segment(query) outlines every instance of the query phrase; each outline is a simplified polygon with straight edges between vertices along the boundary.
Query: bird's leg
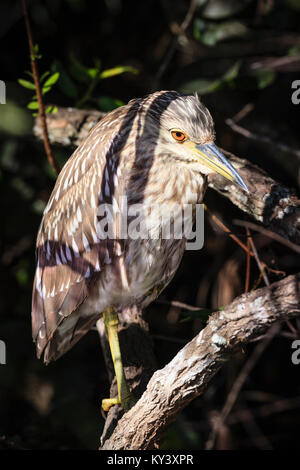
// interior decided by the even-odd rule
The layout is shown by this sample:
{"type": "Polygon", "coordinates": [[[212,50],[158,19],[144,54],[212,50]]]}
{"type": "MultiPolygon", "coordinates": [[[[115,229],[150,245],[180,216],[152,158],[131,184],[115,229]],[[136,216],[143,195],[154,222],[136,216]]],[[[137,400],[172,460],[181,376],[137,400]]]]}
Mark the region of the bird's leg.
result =
{"type": "Polygon", "coordinates": [[[118,316],[113,308],[109,308],[104,311],[102,315],[108,339],[113,362],[117,381],[118,396],[114,398],[104,399],[102,401],[102,407],[104,411],[108,411],[110,407],[117,404],[121,404],[124,410],[127,411],[132,406],[134,402],[126,381],[126,380],[122,363],[120,348],[118,334],[118,316]]]}

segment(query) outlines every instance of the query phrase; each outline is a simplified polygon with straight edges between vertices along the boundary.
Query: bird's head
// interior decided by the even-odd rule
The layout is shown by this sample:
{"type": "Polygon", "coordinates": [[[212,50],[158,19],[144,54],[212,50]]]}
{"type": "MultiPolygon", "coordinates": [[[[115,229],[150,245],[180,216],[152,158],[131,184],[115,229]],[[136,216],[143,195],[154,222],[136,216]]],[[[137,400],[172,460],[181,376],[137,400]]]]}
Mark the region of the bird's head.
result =
{"type": "Polygon", "coordinates": [[[201,103],[197,95],[183,95],[176,92],[163,92],[154,100],[150,114],[155,121],[159,121],[159,133],[157,136],[157,148],[161,157],[170,163],[175,161],[180,164],[202,174],[207,175],[213,173],[219,173],[229,180],[234,182],[247,191],[247,187],[243,180],[236,170],[214,143],[215,138],[214,123],[210,113],[206,107],[201,103]]]}

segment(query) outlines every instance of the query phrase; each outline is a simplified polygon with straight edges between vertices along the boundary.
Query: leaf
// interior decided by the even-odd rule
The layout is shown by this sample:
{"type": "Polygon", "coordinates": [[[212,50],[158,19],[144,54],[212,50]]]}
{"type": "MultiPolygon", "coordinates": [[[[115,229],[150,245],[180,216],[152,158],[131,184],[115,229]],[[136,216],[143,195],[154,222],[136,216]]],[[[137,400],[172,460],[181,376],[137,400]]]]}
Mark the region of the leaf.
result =
{"type": "Polygon", "coordinates": [[[214,20],[222,19],[230,17],[236,14],[240,11],[247,7],[252,0],[211,0],[205,4],[201,12],[202,17],[214,20]]]}
{"type": "Polygon", "coordinates": [[[50,71],[45,71],[47,72],[44,72],[40,78],[40,83],[42,83],[45,78],[50,74],[50,71]]]}
{"type": "Polygon", "coordinates": [[[28,75],[33,79],[33,73],[30,71],[24,71],[24,73],[28,75]]]}
{"type": "Polygon", "coordinates": [[[180,87],[180,91],[188,94],[196,92],[196,91],[201,94],[207,94],[213,92],[222,87],[222,83],[221,79],[194,79],[196,80],[192,80],[185,83],[180,87]]]}
{"type": "Polygon", "coordinates": [[[45,82],[43,85],[43,89],[45,87],[49,87],[51,88],[58,80],[60,75],[59,72],[56,72],[50,76],[45,82]]]}
{"type": "Polygon", "coordinates": [[[41,59],[43,55],[39,54],[39,45],[37,44],[36,43],[33,47],[33,55],[31,55],[31,59],[33,60],[37,59],[41,59]]]}
{"type": "Polygon", "coordinates": [[[18,79],[18,83],[25,88],[32,90],[33,90],[37,89],[35,88],[35,84],[29,81],[22,79],[18,79]]]}
{"type": "Polygon", "coordinates": [[[101,71],[97,68],[91,68],[87,69],[87,72],[89,76],[93,79],[94,79],[99,75],[99,71],[101,71]]]}
{"type": "Polygon", "coordinates": [[[193,320],[191,319],[199,318],[205,321],[207,321],[210,315],[215,312],[224,308],[221,308],[217,310],[213,309],[199,309],[200,310],[191,312],[192,311],[183,311],[182,314],[185,318],[181,319],[180,322],[181,323],[189,321],[193,320]]]}
{"type": "Polygon", "coordinates": [[[119,66],[109,69],[107,69],[100,73],[100,79],[104,79],[128,72],[135,74],[138,74],[139,72],[137,69],[131,66],[119,66]]]}
{"type": "Polygon", "coordinates": [[[205,321],[207,321],[210,315],[214,313],[219,311],[223,311],[225,307],[220,307],[216,309],[213,309],[199,308],[199,310],[191,312],[192,311],[183,311],[182,314],[185,318],[182,319],[178,322],[180,323],[188,321],[191,321],[192,319],[199,318],[205,321]]]}
{"type": "Polygon", "coordinates": [[[261,89],[265,88],[273,83],[275,79],[276,75],[276,74],[273,70],[269,69],[263,69],[255,71],[255,76],[257,81],[257,85],[259,89],[261,89]]]}
{"type": "Polygon", "coordinates": [[[37,101],[33,101],[27,104],[27,108],[33,110],[37,110],[38,108],[38,103],[37,101]]]}
{"type": "Polygon", "coordinates": [[[103,111],[108,112],[120,106],[123,106],[125,103],[123,101],[106,96],[101,96],[97,101],[99,108],[103,111]]]}
{"type": "Polygon", "coordinates": [[[60,73],[60,78],[58,82],[58,86],[61,91],[67,96],[71,98],[75,98],[76,99],[78,95],[78,91],[76,86],[74,82],[66,71],[64,67],[60,61],[56,60],[52,65],[52,70],[60,73]]]}
{"type": "Polygon", "coordinates": [[[52,87],[48,87],[44,86],[42,88],[42,95],[43,95],[50,91],[52,87]]]}
{"type": "Polygon", "coordinates": [[[55,114],[58,110],[57,106],[48,106],[46,110],[46,113],[49,114],[55,114]]]}
{"type": "Polygon", "coordinates": [[[238,75],[240,69],[241,63],[240,61],[236,61],[225,73],[222,77],[222,80],[226,82],[232,82],[238,75]]]}
{"type": "Polygon", "coordinates": [[[89,68],[80,63],[77,59],[77,58],[72,55],[71,58],[70,74],[78,81],[82,83],[88,83],[91,81],[91,77],[89,73],[89,68]]]}
{"type": "Polygon", "coordinates": [[[247,27],[239,21],[228,21],[216,24],[217,23],[205,22],[197,18],[194,22],[194,37],[199,41],[208,46],[213,46],[222,41],[234,37],[242,37],[246,35],[248,31],[247,27]]]}

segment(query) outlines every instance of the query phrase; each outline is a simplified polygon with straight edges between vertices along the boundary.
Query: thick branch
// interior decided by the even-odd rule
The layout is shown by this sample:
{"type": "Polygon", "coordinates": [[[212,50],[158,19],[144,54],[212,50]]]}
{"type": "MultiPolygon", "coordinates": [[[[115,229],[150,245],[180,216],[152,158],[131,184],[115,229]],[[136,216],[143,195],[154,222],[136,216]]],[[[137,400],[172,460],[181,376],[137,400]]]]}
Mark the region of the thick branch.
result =
{"type": "Polygon", "coordinates": [[[102,449],[151,449],[158,443],[162,435],[170,423],[183,408],[192,400],[204,392],[205,388],[222,365],[238,349],[252,339],[262,334],[276,321],[281,321],[300,315],[300,274],[290,276],[268,287],[262,288],[237,298],[223,310],[212,315],[206,327],[174,357],[172,361],[162,369],[155,372],[141,398],[135,406],[121,418],[113,434],[104,444],[102,449]]]}
{"type": "Polygon", "coordinates": [[[284,237],[296,243],[300,243],[300,201],[291,189],[275,181],[263,170],[257,166],[228,152],[223,150],[224,153],[238,170],[248,187],[250,193],[247,193],[239,187],[217,174],[210,176],[210,181],[209,186],[217,191],[224,196],[231,200],[232,203],[271,229],[279,233],[284,237]]]}
{"type": "MultiPolygon", "coordinates": [[[[51,143],[66,146],[71,146],[76,147],[85,139],[92,128],[106,113],[95,110],[84,110],[73,108],[67,108],[59,107],[57,112],[53,114],[48,114],[46,115],[49,138],[51,143]]],[[[33,130],[34,134],[37,138],[42,139],[42,131],[41,120],[37,116],[33,130]]]]}
{"type": "MultiPolygon", "coordinates": [[[[239,170],[249,189],[248,194],[237,186],[229,182],[219,175],[215,175],[210,178],[209,186],[228,198],[235,205],[258,221],[279,233],[284,237],[296,243],[300,243],[300,202],[290,189],[272,179],[263,170],[246,160],[224,151],[227,156],[239,170]]],[[[106,113],[93,110],[81,110],[73,108],[59,108],[57,113],[47,115],[47,123],[50,142],[67,146],[77,146],[86,138],[90,130],[106,113]]],[[[42,130],[39,118],[37,118],[34,128],[35,137],[42,138],[42,130]]]]}

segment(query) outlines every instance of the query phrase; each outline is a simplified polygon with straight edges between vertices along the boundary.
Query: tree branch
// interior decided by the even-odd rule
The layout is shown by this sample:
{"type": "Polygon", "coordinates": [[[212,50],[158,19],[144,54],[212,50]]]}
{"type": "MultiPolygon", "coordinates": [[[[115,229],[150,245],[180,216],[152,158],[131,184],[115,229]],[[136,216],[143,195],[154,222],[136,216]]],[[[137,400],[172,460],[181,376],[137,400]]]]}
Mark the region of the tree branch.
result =
{"type": "MultiPolygon", "coordinates": [[[[245,193],[241,188],[226,180],[219,175],[212,175],[208,185],[227,198],[235,205],[255,219],[282,236],[296,243],[300,243],[300,202],[292,190],[274,180],[263,170],[248,161],[223,150],[224,153],[240,172],[249,189],[249,193],[245,193]]],[[[59,108],[57,113],[46,115],[49,136],[51,143],[67,146],[78,146],[87,136],[90,130],[106,113],[93,110],[81,110],[73,108],[59,108]]],[[[34,128],[34,133],[37,138],[42,139],[42,132],[41,121],[37,117],[34,128]]]]}
{"type": "Polygon", "coordinates": [[[278,321],[283,321],[300,315],[300,273],[285,278],[269,287],[265,287],[241,296],[237,298],[223,310],[212,315],[206,327],[175,356],[173,360],[162,369],[155,372],[148,384],[147,389],[134,407],[119,420],[118,424],[110,438],[106,440],[102,448],[107,450],[134,449],[150,449],[155,447],[159,442],[164,432],[180,411],[192,400],[203,393],[206,387],[220,368],[230,357],[237,350],[254,338],[267,331],[270,326],[278,321]]]}
{"type": "Polygon", "coordinates": [[[31,66],[35,87],[38,104],[39,117],[41,125],[42,136],[46,155],[49,163],[57,175],[59,172],[59,168],[52,152],[49,139],[47,127],[46,117],[44,104],[43,102],[41,88],[39,80],[38,69],[35,56],[31,28],[27,7],[26,0],[22,0],[23,9],[26,28],[29,46],[30,54],[31,66]]]}

